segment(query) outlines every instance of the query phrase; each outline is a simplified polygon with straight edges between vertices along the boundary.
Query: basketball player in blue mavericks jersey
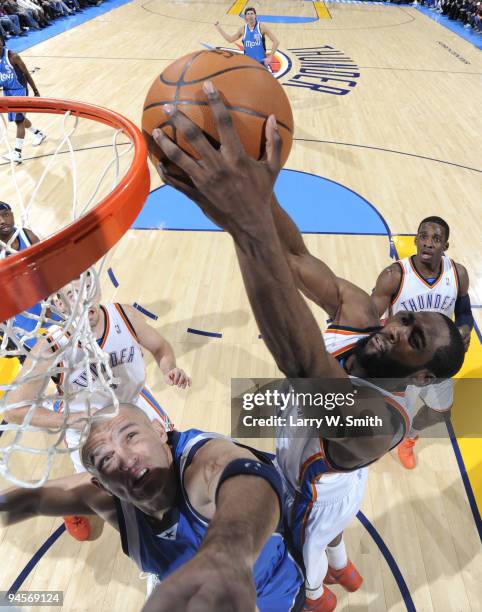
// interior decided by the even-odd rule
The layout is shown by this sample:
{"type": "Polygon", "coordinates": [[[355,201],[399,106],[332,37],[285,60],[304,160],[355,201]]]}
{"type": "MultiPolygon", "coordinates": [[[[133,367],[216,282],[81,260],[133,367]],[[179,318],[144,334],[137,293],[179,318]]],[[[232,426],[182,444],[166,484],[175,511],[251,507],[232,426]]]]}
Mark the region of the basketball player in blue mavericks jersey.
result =
{"type": "MultiPolygon", "coordinates": [[[[384,269],[378,277],[372,298],[381,317],[388,309],[389,314],[394,314],[402,310],[415,312],[428,311],[441,312],[451,318],[455,317],[455,323],[463,339],[467,351],[474,323],[468,291],[469,287],[469,279],[466,267],[450,259],[445,253],[449,246],[448,242],[450,230],[446,221],[436,215],[423,219],[419,226],[415,240],[415,244],[417,251],[415,255],[396,262],[384,269]]],[[[414,418],[410,433],[397,448],[399,458],[404,468],[411,469],[417,467],[414,446],[421,431],[439,422],[449,420],[453,401],[453,379],[448,379],[423,388],[409,387],[407,396],[414,406],[419,396],[424,403],[414,418]]]]}
{"type": "Polygon", "coordinates": [[[244,46],[244,54],[267,67],[268,68],[279,45],[279,41],[273,33],[261,23],[257,21],[256,10],[252,7],[247,7],[244,12],[246,24],[238,29],[236,33],[232,35],[227,34],[220,25],[218,21],[214,24],[216,28],[226,41],[231,43],[236,41],[241,38],[244,46]],[[267,37],[272,41],[272,48],[269,54],[266,53],[266,48],[265,37],[267,37]]]}
{"type": "MultiPolygon", "coordinates": [[[[0,85],[3,89],[4,96],[28,96],[28,90],[27,84],[30,85],[35,96],[40,96],[39,92],[31,75],[20,56],[7,48],[4,40],[0,35],[0,85]]],[[[22,151],[26,128],[33,134],[32,144],[36,146],[40,145],[45,139],[45,134],[35,128],[27,118],[25,113],[8,113],[8,120],[16,123],[16,142],[14,150],[9,154],[2,157],[18,164],[22,163],[22,151]]]]}
{"type": "MultiPolygon", "coordinates": [[[[21,251],[38,242],[39,239],[32,230],[22,227],[16,226],[13,211],[8,203],[0,201],[0,240],[5,244],[10,244],[5,253],[6,256],[16,251],[21,251]]],[[[14,316],[14,327],[17,328],[16,333],[20,345],[28,350],[32,348],[35,343],[35,338],[28,338],[28,333],[33,331],[36,328],[38,321],[22,313],[14,316]]],[[[36,304],[25,312],[38,316],[42,313],[40,304],[36,304]]],[[[26,355],[20,357],[21,362],[25,359],[26,355]]]]}
{"type": "Polygon", "coordinates": [[[261,612],[286,612],[299,610],[303,600],[302,573],[290,555],[280,530],[282,485],[279,475],[266,454],[237,444],[227,437],[195,430],[166,432],[159,420],[153,422],[136,406],[121,404],[118,416],[96,421],[82,450],[82,459],[89,473],[49,481],[39,489],[15,489],[0,492],[0,523],[7,525],[40,515],[59,516],[66,514],[98,514],[120,532],[123,550],[144,571],[157,574],[162,581],[144,607],[144,611],[179,612],[195,609],[199,612],[214,612],[226,610],[249,612],[256,608],[261,612]]]}
{"type": "MultiPolygon", "coordinates": [[[[157,168],[163,181],[190,197],[216,223],[230,233],[233,239],[246,290],[262,336],[280,369],[301,392],[307,390],[303,379],[317,379],[318,388],[357,397],[354,403],[337,407],[335,411],[341,422],[341,430],[330,431],[325,421],[305,436],[297,434],[288,426],[277,431],[277,461],[286,484],[285,491],[293,520],[290,526],[297,552],[302,554],[306,572],[307,597],[304,610],[314,612],[329,612],[336,607],[336,597],[324,584],[339,584],[348,590],[356,590],[362,580],[350,581],[348,574],[353,572],[344,550],[341,533],[345,520],[336,489],[340,486],[352,512],[361,498],[348,490],[354,486],[362,495],[367,466],[400,443],[410,428],[411,419],[403,399],[403,391],[409,382],[420,385],[428,384],[438,378],[453,376],[461,368],[464,357],[464,345],[459,331],[449,317],[433,312],[400,313],[390,318],[383,328],[370,296],[360,288],[335,274],[329,267],[308,251],[296,226],[274,197],[273,186],[280,169],[281,140],[274,116],[269,117],[266,126],[266,160],[256,161],[247,155],[234,128],[230,114],[212,83],[207,81],[204,87],[220,138],[221,148],[215,151],[202,133],[183,113],[168,104],[164,107],[177,129],[182,131],[202,160],[202,166],[182,150],[159,129],[152,134],[167,157],[190,177],[192,184],[181,182],[161,164],[157,168]],[[300,291],[324,309],[333,321],[323,336],[300,291]],[[326,545],[339,558],[344,557],[345,566],[325,564],[326,577],[320,569],[326,545]],[[332,522],[342,528],[331,540],[325,538],[332,522]],[[322,507],[327,503],[337,506],[331,517],[322,507]],[[359,475],[358,479],[348,480],[350,473],[359,475]]],[[[293,402],[287,409],[296,416],[302,407],[293,402]]]]}

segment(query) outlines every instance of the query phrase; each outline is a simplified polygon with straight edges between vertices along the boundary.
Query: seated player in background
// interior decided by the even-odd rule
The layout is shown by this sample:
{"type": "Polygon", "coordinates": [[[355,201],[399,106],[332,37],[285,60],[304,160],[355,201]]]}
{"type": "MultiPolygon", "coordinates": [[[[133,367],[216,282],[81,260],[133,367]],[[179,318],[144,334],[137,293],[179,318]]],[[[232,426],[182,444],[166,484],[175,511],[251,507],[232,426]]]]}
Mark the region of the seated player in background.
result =
{"type": "MultiPolygon", "coordinates": [[[[202,159],[202,165],[183,151],[160,130],[152,135],[170,161],[185,172],[191,182],[178,180],[160,163],[158,170],[163,181],[190,197],[216,223],[230,233],[233,238],[246,290],[263,338],[281,370],[296,388],[303,378],[317,379],[320,386],[333,391],[334,378],[338,381],[337,390],[346,394],[356,391],[357,399],[351,407],[344,405],[333,412],[342,418],[342,430],[334,431],[324,425],[302,438],[286,428],[277,433],[277,461],[282,471],[286,486],[287,515],[292,514],[293,539],[305,563],[307,595],[305,610],[324,612],[334,609],[336,601],[332,593],[322,585],[328,567],[323,550],[330,542],[325,539],[331,522],[336,523],[339,517],[324,510],[323,505],[350,495],[355,488],[363,489],[364,469],[402,441],[410,427],[410,416],[397,392],[404,389],[409,381],[423,386],[438,377],[454,375],[462,366],[464,349],[460,334],[449,318],[437,313],[411,313],[394,315],[383,328],[369,295],[357,286],[337,276],[322,262],[309,254],[297,228],[273,198],[273,186],[279,171],[281,143],[274,116],[269,117],[266,127],[266,159],[257,162],[245,153],[223,101],[210,82],[205,82],[204,89],[216,122],[221,147],[217,150],[207,140],[199,128],[172,106],[164,107],[172,122],[202,159]],[[324,339],[313,316],[298,289],[324,309],[334,322],[327,330],[324,339]],[[327,484],[327,475],[336,472],[358,472],[359,480],[341,484],[341,494],[336,494],[336,481],[327,484]],[[348,417],[361,419],[365,424],[347,429],[348,417]],[[369,424],[376,418],[381,419],[382,428],[369,424]],[[370,382],[368,377],[388,379],[370,382]]],[[[293,403],[283,415],[297,415],[299,407],[293,403]]],[[[357,491],[350,500],[352,511],[360,500],[357,491]]]]}
{"type": "MultiPolygon", "coordinates": [[[[474,324],[468,292],[469,286],[469,278],[466,268],[450,259],[445,253],[449,246],[449,226],[444,220],[436,216],[424,218],[419,225],[415,240],[416,254],[396,262],[384,269],[379,276],[372,294],[372,299],[381,317],[388,310],[389,316],[401,311],[418,312],[439,312],[451,318],[455,317],[455,322],[467,350],[469,345],[471,331],[474,324]]],[[[423,401],[423,405],[414,417],[412,427],[407,437],[397,448],[399,458],[403,466],[410,470],[416,467],[416,460],[413,448],[422,430],[435,424],[449,419],[453,400],[453,380],[448,378],[435,384],[423,387],[411,386],[407,388],[406,400],[411,404],[412,414],[419,396],[423,401]]]]}
{"type": "Polygon", "coordinates": [[[220,25],[218,21],[214,24],[217,30],[227,42],[232,43],[241,38],[244,49],[244,54],[261,63],[269,67],[274,55],[279,47],[279,42],[275,35],[263,24],[257,21],[256,11],[253,7],[249,7],[244,10],[244,15],[246,23],[244,27],[240,27],[235,34],[231,35],[227,34],[220,25]],[[271,40],[272,44],[271,52],[267,55],[265,38],[266,36],[271,40]]]}
{"type": "Polygon", "coordinates": [[[198,612],[213,612],[227,609],[242,612],[254,611],[256,604],[259,612],[286,612],[299,610],[303,597],[301,572],[289,554],[279,527],[281,515],[282,484],[279,475],[266,454],[236,444],[228,438],[195,430],[167,432],[160,421],[152,421],[137,407],[121,404],[118,416],[95,421],[82,451],[82,460],[89,473],[49,481],[39,489],[13,489],[0,493],[0,521],[7,526],[39,515],[58,516],[65,514],[98,514],[120,532],[124,552],[144,571],[157,574],[161,581],[143,610],[161,612],[181,612],[194,609],[198,612]]]}
{"type": "MultiPolygon", "coordinates": [[[[119,401],[131,402],[143,410],[150,419],[161,419],[167,431],[173,428],[168,416],[145,385],[146,371],[143,355],[143,348],[154,357],[166,384],[185,388],[191,385],[191,380],[182,369],[178,368],[173,350],[169,342],[147,323],[142,315],[131,306],[112,303],[101,304],[93,303],[88,314],[91,328],[101,349],[109,355],[109,363],[116,381],[115,393],[119,401]]],[[[62,355],[69,368],[68,381],[61,374],[53,379],[58,391],[58,402],[53,406],[36,405],[29,425],[55,428],[62,427],[65,418],[62,409],[64,390],[71,396],[77,391],[81,394],[78,398],[68,400],[69,411],[73,413],[76,424],[67,430],[65,439],[69,448],[78,447],[85,422],[81,418],[86,416],[86,398],[80,393],[88,388],[87,375],[84,366],[74,367],[75,363],[83,361],[84,355],[83,347],[71,347],[62,355]]],[[[61,326],[51,326],[45,337],[37,343],[23,366],[28,372],[32,368],[31,375],[37,375],[52,368],[56,351],[67,343],[61,326]],[[39,356],[50,356],[50,360],[37,360],[39,356]]],[[[30,408],[32,400],[38,397],[43,381],[41,377],[37,379],[30,379],[8,392],[6,399],[8,406],[21,402],[23,406],[4,411],[4,418],[7,422],[22,423],[30,408]]],[[[79,541],[90,539],[92,531],[87,517],[67,516],[65,520],[67,529],[79,541]]],[[[97,390],[89,396],[92,409],[97,410],[111,404],[111,395],[99,384],[97,390]]],[[[70,454],[76,472],[85,472],[77,449],[70,454]]],[[[57,302],[60,311],[68,312],[68,306],[59,298],[57,302]]],[[[74,290],[70,289],[67,293],[68,298],[75,302],[74,290]]],[[[95,370],[91,374],[96,377],[95,370]]]]}
{"type": "MultiPolygon", "coordinates": [[[[31,86],[35,96],[40,96],[39,92],[31,75],[20,56],[7,48],[4,39],[0,36],[0,84],[3,88],[3,92],[4,96],[27,96],[28,92],[27,83],[31,86]]],[[[33,134],[32,143],[35,146],[40,145],[46,138],[45,134],[33,126],[27,118],[25,113],[12,113],[8,112],[8,120],[16,123],[16,142],[14,150],[3,157],[18,164],[22,163],[22,150],[26,128],[33,134]]]]}

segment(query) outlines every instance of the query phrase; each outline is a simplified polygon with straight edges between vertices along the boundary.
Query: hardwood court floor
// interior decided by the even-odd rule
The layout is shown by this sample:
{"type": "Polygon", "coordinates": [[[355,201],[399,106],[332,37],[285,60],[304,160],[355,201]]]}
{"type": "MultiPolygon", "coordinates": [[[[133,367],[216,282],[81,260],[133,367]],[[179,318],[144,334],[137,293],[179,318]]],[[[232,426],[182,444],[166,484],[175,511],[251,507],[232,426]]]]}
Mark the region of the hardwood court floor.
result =
{"type": "MultiPolygon", "coordinates": [[[[268,26],[280,37],[281,49],[292,59],[292,70],[281,79],[285,83],[300,73],[301,63],[293,49],[328,46],[352,60],[361,75],[345,96],[286,86],[293,107],[296,127],[295,139],[287,167],[324,176],[358,193],[376,207],[394,233],[413,233],[422,217],[435,213],[447,219],[451,227],[450,255],[469,269],[472,303],[482,304],[480,165],[481,59],[477,49],[412,8],[330,4],[331,19],[299,24],[273,23],[268,26]]],[[[159,317],[154,324],[173,343],[180,365],[193,375],[193,387],[188,393],[165,388],[149,361],[149,383],[179,428],[197,427],[228,433],[230,377],[276,376],[277,368],[260,338],[246,299],[229,237],[220,233],[130,231],[114,251],[110,263],[120,284],[116,290],[108,278],[103,279],[104,299],[141,304],[159,317]],[[223,333],[221,338],[209,338],[186,333],[188,327],[223,333]]],[[[372,466],[363,512],[380,535],[400,571],[417,610],[432,612],[479,611],[482,598],[482,567],[479,540],[450,441],[427,439],[418,444],[419,467],[413,472],[404,471],[392,455],[372,466]]],[[[218,18],[226,30],[235,31],[241,20],[228,14],[229,2],[170,2],[155,0],[144,2],[134,1],[42,43],[21,54],[29,67],[40,67],[34,77],[43,96],[79,99],[110,107],[139,122],[144,95],[152,80],[171,60],[206,43],[223,45],[212,24],[218,18]]],[[[144,585],[132,563],[122,555],[118,536],[107,527],[99,541],[80,545],[65,534],[59,537],[28,576],[22,588],[64,590],[66,611],[137,610],[143,603],[144,585]]],[[[351,596],[337,589],[340,611],[395,611],[408,609],[393,573],[367,529],[357,520],[347,531],[348,552],[364,576],[364,588],[351,596]]],[[[307,245],[341,274],[370,290],[379,270],[389,262],[386,236],[309,235],[307,245]]],[[[0,590],[9,588],[32,556],[60,523],[58,519],[41,518],[0,531],[0,590]]],[[[32,226],[47,234],[64,221],[63,202],[70,198],[70,188],[63,185],[63,171],[53,171],[40,195],[40,211],[32,216],[32,226]]],[[[277,1],[255,3],[260,14],[313,15],[304,2],[277,1]]],[[[40,156],[21,166],[18,175],[23,189],[29,190],[49,159],[40,156]]],[[[26,146],[25,157],[51,152],[61,132],[49,118],[37,119],[51,136],[39,151],[26,146]]],[[[83,134],[76,147],[97,147],[109,141],[105,129],[95,127],[83,134]]],[[[87,193],[92,183],[91,170],[98,158],[79,152],[82,189],[87,193]]],[[[72,472],[68,457],[58,458],[53,476],[72,472]]],[[[2,198],[14,201],[13,190],[3,184],[6,167],[2,165],[2,198]]],[[[31,460],[18,466],[26,477],[39,471],[31,460]]],[[[255,441],[259,447],[272,448],[271,440],[255,441]]],[[[327,316],[316,309],[316,318],[322,326],[327,316]]],[[[153,188],[160,184],[153,173],[153,188]]],[[[102,158],[101,149],[91,153],[102,158]]]]}

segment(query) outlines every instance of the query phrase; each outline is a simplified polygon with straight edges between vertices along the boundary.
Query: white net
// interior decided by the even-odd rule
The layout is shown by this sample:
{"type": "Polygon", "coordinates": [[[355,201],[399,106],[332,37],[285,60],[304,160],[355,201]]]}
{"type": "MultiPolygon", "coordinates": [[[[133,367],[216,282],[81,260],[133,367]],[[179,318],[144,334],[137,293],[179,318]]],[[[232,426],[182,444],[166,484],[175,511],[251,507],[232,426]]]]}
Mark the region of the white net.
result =
{"type": "MultiPolygon", "coordinates": [[[[17,485],[27,487],[40,486],[48,478],[56,455],[76,451],[87,437],[96,409],[113,405],[112,414],[116,412],[118,404],[114,391],[115,383],[107,356],[100,347],[92,331],[89,316],[99,297],[99,277],[105,266],[105,259],[57,292],[6,321],[0,322],[0,419],[0,475],[17,485]],[[36,466],[34,479],[25,467],[27,458],[34,456],[36,466]]],[[[82,216],[111,191],[119,182],[132,159],[133,144],[124,137],[122,131],[79,118],[68,112],[61,116],[46,115],[49,126],[49,138],[40,155],[29,159],[24,156],[24,163],[20,166],[11,161],[1,164],[0,201],[8,206],[0,206],[0,262],[28,244],[35,233],[41,240],[82,216]]],[[[9,142],[9,127],[4,114],[0,113],[0,147],[6,155],[13,150],[9,142]]]]}

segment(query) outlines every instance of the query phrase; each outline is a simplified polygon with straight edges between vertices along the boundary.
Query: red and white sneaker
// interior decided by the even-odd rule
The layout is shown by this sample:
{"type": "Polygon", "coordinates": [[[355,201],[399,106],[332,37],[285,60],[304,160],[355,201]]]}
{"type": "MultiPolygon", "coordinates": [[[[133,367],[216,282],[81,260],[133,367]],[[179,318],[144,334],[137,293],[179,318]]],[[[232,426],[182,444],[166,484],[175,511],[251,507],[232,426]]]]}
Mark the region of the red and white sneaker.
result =
{"type": "Polygon", "coordinates": [[[337,603],[337,599],[334,593],[329,589],[325,587],[321,597],[314,600],[307,597],[305,601],[304,606],[302,609],[302,612],[332,612],[336,607],[337,603]]]}
{"type": "Polygon", "coordinates": [[[417,462],[413,447],[418,440],[418,436],[416,437],[408,437],[403,440],[397,447],[397,451],[399,459],[402,465],[407,469],[413,469],[417,466],[417,462]]]}
{"type": "Polygon", "coordinates": [[[352,562],[349,559],[347,565],[343,568],[339,570],[335,570],[329,566],[327,574],[324,580],[324,584],[340,584],[343,588],[349,592],[353,592],[359,589],[363,582],[363,579],[352,562]]]}

